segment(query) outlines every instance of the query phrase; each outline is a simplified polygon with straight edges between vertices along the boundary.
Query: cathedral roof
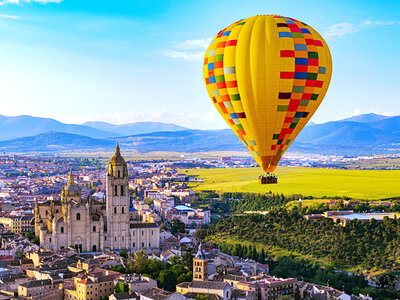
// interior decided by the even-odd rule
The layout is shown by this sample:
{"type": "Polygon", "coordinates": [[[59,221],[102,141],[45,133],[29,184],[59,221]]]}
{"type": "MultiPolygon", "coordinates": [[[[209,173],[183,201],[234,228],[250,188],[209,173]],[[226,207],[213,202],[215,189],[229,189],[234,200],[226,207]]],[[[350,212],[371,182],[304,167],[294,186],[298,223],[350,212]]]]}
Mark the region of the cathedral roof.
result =
{"type": "Polygon", "coordinates": [[[110,162],[114,164],[125,164],[125,160],[124,159],[121,155],[120,153],[120,149],[118,143],[117,144],[115,149],[115,153],[113,157],[112,157],[110,162]]]}

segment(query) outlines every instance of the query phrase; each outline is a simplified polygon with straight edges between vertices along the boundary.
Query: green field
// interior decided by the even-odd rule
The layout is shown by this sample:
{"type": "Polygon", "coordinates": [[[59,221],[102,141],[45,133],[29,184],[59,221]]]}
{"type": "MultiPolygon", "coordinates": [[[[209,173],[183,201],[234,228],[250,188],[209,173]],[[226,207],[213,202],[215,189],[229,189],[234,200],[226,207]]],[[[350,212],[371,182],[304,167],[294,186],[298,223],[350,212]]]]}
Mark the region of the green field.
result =
{"type": "Polygon", "coordinates": [[[263,172],[259,168],[215,169],[195,169],[181,170],[181,172],[190,175],[197,175],[205,181],[202,183],[194,183],[189,185],[196,190],[212,190],[224,192],[247,192],[264,193],[272,191],[272,193],[295,194],[300,194],[304,196],[327,197],[341,196],[356,199],[374,200],[397,197],[400,197],[400,170],[349,170],[290,167],[281,167],[276,169],[276,173],[279,177],[278,184],[259,185],[257,177],[263,172]]]}

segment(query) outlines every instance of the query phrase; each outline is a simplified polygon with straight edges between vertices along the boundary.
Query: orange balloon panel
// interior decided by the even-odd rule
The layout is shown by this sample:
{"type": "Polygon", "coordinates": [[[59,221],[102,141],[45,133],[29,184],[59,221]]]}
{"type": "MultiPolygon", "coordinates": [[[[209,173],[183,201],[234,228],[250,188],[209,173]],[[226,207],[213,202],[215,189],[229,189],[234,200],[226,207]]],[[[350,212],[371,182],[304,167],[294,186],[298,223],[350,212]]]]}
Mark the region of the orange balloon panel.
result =
{"type": "Polygon", "coordinates": [[[265,172],[273,172],[287,149],[318,108],[326,93],[331,79],[332,65],[330,52],[326,43],[318,33],[308,25],[295,19],[274,15],[258,15],[236,22],[219,32],[206,51],[203,69],[204,78],[209,95],[218,111],[265,172]]]}

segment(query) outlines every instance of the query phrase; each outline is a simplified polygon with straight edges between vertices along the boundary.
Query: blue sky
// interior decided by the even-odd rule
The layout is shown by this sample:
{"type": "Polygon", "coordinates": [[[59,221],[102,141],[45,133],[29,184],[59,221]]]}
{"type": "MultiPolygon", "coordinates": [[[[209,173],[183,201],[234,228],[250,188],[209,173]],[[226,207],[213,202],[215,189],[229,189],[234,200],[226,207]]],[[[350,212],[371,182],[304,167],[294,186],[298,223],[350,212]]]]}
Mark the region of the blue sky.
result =
{"type": "Polygon", "coordinates": [[[400,1],[188,1],[144,1],[8,0],[0,0],[0,114],[7,116],[25,114],[54,118],[63,122],[78,123],[95,120],[119,123],[142,121],[172,122],[193,128],[223,128],[228,127],[215,110],[207,94],[202,77],[202,58],[210,39],[223,28],[237,20],[259,14],[278,14],[292,17],[308,23],[325,37],[333,56],[333,75],[329,91],[312,121],[320,123],[362,113],[372,112],[389,115],[400,115],[399,94],[397,90],[400,82],[400,15],[400,1]]]}

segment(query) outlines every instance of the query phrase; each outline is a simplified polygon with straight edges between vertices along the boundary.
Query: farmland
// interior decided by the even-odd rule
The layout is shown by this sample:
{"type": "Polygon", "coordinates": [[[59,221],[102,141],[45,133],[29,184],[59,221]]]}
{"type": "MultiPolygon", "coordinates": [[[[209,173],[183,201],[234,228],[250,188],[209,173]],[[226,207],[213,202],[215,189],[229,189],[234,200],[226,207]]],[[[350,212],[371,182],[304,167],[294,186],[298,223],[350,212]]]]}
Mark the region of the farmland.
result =
{"type": "Polygon", "coordinates": [[[258,168],[241,168],[219,169],[193,169],[181,170],[181,172],[189,175],[196,176],[204,180],[204,182],[197,183],[191,183],[190,187],[196,190],[214,190],[220,192],[227,192],[282,193],[286,195],[295,194],[300,194],[304,196],[311,196],[319,198],[324,197],[332,197],[336,196],[367,200],[375,200],[400,197],[400,170],[351,170],[290,167],[281,167],[276,170],[276,173],[279,177],[278,184],[259,185],[257,177],[263,172],[258,168]]]}

